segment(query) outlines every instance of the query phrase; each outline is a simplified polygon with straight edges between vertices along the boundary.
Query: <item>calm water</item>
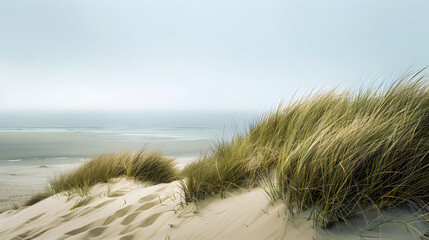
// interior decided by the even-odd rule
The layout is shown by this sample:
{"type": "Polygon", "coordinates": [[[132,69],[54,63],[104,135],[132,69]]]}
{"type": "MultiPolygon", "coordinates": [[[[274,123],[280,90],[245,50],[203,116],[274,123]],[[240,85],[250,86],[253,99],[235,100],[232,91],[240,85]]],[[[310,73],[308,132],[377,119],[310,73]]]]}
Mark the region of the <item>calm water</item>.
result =
{"type": "Polygon", "coordinates": [[[232,129],[243,130],[243,127],[253,120],[256,115],[250,112],[171,112],[15,112],[17,111],[10,112],[4,111],[0,113],[0,132],[83,132],[94,133],[112,136],[135,135],[139,135],[159,137],[170,137],[180,139],[184,139],[213,138],[225,132],[230,133],[232,129]]]}
{"type": "Polygon", "coordinates": [[[133,150],[142,145],[147,144],[156,146],[170,155],[191,157],[208,148],[208,144],[203,144],[222,138],[230,138],[233,132],[243,132],[252,121],[259,115],[253,112],[223,112],[219,111],[189,112],[89,112],[11,112],[2,111],[0,115],[0,163],[15,164],[19,162],[41,162],[37,164],[60,162],[71,162],[103,152],[112,150],[129,149],[133,150]]]}

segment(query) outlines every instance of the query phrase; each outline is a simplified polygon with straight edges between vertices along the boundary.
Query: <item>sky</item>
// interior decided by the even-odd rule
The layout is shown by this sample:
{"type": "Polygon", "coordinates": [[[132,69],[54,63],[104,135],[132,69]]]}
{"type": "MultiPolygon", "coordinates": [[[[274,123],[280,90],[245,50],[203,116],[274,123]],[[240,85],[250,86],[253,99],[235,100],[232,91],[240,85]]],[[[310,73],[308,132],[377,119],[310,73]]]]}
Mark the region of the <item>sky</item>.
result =
{"type": "Polygon", "coordinates": [[[289,1],[285,0],[119,0],[71,0],[67,1],[49,0],[0,0],[0,110],[229,110],[258,110],[275,107],[280,101],[286,101],[318,89],[329,89],[335,87],[355,87],[383,77],[400,74],[412,68],[417,70],[429,64],[429,1],[365,0],[352,1],[312,0],[289,1]]]}

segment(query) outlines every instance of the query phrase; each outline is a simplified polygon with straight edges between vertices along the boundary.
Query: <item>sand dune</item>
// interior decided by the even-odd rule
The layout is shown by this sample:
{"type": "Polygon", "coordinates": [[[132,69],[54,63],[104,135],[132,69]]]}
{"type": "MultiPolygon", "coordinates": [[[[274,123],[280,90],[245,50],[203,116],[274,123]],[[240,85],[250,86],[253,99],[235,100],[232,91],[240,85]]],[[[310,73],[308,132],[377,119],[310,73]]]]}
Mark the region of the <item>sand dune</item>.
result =
{"type": "MultiPolygon", "coordinates": [[[[123,179],[117,179],[115,183],[99,184],[93,187],[89,196],[82,197],[78,195],[68,196],[59,194],[44,200],[28,208],[17,210],[10,210],[0,215],[0,239],[123,239],[256,239],[363,239],[360,237],[381,237],[387,239],[421,239],[419,235],[412,231],[407,230],[405,226],[400,226],[377,231],[357,232],[353,233],[344,226],[340,225],[329,230],[324,231],[312,226],[312,222],[303,217],[296,217],[292,220],[287,221],[282,204],[271,205],[263,190],[259,188],[231,193],[224,199],[213,197],[199,205],[187,205],[182,202],[177,182],[155,185],[143,184],[123,179]]],[[[357,220],[355,226],[362,225],[357,220]]],[[[423,231],[422,226],[414,226],[423,231]]]]}

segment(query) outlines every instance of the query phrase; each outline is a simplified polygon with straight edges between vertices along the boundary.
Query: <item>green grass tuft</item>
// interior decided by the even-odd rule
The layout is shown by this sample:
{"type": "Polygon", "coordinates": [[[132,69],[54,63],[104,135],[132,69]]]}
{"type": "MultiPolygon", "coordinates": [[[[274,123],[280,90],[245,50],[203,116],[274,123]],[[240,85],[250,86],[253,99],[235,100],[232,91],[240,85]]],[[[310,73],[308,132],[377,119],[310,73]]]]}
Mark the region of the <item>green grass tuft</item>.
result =
{"type": "Polygon", "coordinates": [[[88,191],[90,187],[98,183],[107,183],[110,179],[125,176],[141,181],[150,181],[156,183],[167,183],[177,179],[178,173],[174,163],[174,159],[166,157],[159,152],[149,151],[145,148],[136,153],[128,152],[124,152],[108,154],[103,154],[92,159],[86,162],[73,171],[59,175],[50,180],[50,187],[54,193],[58,193],[75,189],[81,189],[84,193],[88,191]]]}
{"type": "Polygon", "coordinates": [[[166,157],[161,153],[144,148],[136,153],[128,152],[124,151],[119,153],[103,154],[91,159],[72,171],[60,174],[49,180],[49,189],[32,197],[26,204],[26,206],[32,205],[56,193],[66,192],[70,196],[76,193],[82,196],[89,195],[90,187],[98,183],[106,183],[111,179],[119,177],[127,177],[142,181],[149,181],[156,184],[161,183],[167,183],[178,179],[178,171],[175,165],[174,159],[166,157]]]}

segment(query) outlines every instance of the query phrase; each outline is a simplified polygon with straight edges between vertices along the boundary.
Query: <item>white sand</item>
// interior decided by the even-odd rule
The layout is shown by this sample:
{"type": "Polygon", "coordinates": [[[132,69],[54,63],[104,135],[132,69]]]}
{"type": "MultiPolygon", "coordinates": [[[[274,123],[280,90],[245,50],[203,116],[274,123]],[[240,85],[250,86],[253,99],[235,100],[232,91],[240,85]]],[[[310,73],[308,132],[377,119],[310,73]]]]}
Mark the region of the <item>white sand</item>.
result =
{"type": "MultiPolygon", "coordinates": [[[[92,237],[98,239],[249,239],[364,239],[364,237],[390,239],[421,239],[416,231],[407,229],[404,224],[382,230],[368,231],[361,230],[368,221],[353,220],[351,233],[343,223],[327,231],[312,227],[312,222],[299,216],[291,221],[286,220],[282,204],[271,205],[262,189],[245,190],[229,194],[225,200],[214,197],[205,201],[200,206],[181,204],[180,192],[176,182],[168,184],[161,184],[153,186],[141,184],[123,179],[114,184],[98,184],[91,191],[89,201],[86,205],[72,208],[83,197],[75,196],[70,199],[63,195],[56,195],[25,209],[7,211],[0,215],[0,239],[87,239],[92,237]]],[[[407,218],[412,216],[403,210],[391,214],[407,218]]],[[[419,223],[412,225],[417,231],[426,231],[423,224],[419,223]]]]}
{"type": "Polygon", "coordinates": [[[69,164],[62,165],[22,165],[0,166],[0,208],[7,207],[13,204],[22,204],[33,195],[43,190],[47,185],[49,178],[62,171],[70,169],[73,165],[69,164]]]}

